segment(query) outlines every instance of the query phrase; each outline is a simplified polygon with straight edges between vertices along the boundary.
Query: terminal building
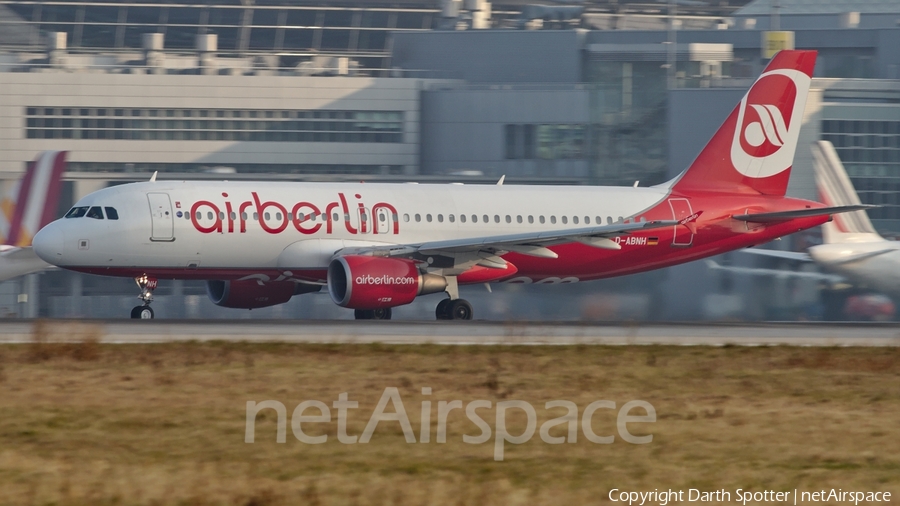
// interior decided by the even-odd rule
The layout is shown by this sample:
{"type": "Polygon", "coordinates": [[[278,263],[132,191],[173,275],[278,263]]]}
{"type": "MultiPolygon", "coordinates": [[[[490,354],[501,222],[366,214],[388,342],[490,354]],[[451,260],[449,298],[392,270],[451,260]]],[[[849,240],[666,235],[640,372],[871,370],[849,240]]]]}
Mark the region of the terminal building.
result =
{"type": "MultiPolygon", "coordinates": [[[[833,141],[864,202],[884,206],[869,212],[877,228],[886,235],[900,235],[900,26],[900,6],[873,0],[821,3],[799,0],[709,1],[674,5],[600,0],[542,5],[527,1],[441,0],[302,2],[220,0],[193,4],[0,1],[0,180],[14,181],[39,150],[70,150],[62,210],[84,195],[106,185],[146,179],[156,170],[161,178],[403,181],[489,183],[504,175],[509,183],[647,185],[663,182],[683,171],[765,65],[764,42],[767,32],[789,33],[795,48],[818,49],[819,57],[800,142],[833,141]]],[[[798,307],[815,302],[815,287],[776,286],[776,297],[758,297],[752,293],[785,281],[734,279],[694,264],[651,275],[565,288],[574,296],[602,292],[607,285],[628,293],[639,316],[685,319],[734,315],[716,309],[716,300],[733,300],[737,317],[768,317],[772,305],[798,307]]],[[[111,291],[131,305],[129,282],[52,271],[40,276],[39,290],[22,304],[23,281],[0,284],[0,309],[16,315],[116,315],[115,301],[90,304],[111,291]]],[[[800,147],[795,162],[790,194],[815,200],[811,153],[800,147]]],[[[193,300],[203,289],[177,283],[171,299],[189,315],[236,315],[193,300]]],[[[283,315],[309,316],[300,304],[283,315]]]]}

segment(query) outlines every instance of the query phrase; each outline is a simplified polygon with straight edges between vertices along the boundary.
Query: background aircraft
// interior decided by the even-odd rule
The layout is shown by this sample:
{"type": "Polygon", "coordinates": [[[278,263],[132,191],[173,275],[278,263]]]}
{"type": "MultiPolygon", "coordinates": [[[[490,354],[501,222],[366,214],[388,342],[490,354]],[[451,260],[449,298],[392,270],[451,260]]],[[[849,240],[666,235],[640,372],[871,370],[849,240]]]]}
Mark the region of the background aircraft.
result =
{"type": "Polygon", "coordinates": [[[37,256],[31,246],[33,236],[44,226],[56,218],[60,191],[62,182],[61,178],[66,166],[67,151],[47,151],[39,154],[36,159],[28,164],[25,175],[10,195],[5,195],[0,203],[0,282],[51,267],[37,256]]]}
{"type": "MultiPolygon", "coordinates": [[[[887,240],[878,234],[864,210],[834,215],[833,220],[822,225],[823,244],[812,246],[805,253],[757,248],[742,250],[746,253],[803,262],[814,262],[825,272],[806,272],[781,269],[768,269],[722,266],[709,261],[710,267],[742,274],[761,275],[784,277],[798,277],[821,280],[832,286],[850,283],[861,289],[869,289],[900,297],[900,242],[887,240]]],[[[861,201],[851,181],[832,144],[827,141],[820,141],[812,146],[817,183],[822,201],[828,205],[860,205],[861,201]]],[[[880,308],[888,308],[883,297],[877,300],[880,308]]],[[[885,315],[885,309],[877,311],[878,318],[885,315]]],[[[851,300],[849,305],[859,305],[861,301],[851,300]]]]}

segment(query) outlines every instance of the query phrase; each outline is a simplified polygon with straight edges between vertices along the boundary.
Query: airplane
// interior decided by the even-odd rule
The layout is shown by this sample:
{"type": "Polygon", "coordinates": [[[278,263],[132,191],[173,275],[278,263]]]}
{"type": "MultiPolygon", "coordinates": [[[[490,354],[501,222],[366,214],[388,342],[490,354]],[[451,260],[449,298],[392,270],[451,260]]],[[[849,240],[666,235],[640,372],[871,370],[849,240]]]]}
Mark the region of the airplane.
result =
{"type": "MultiPolygon", "coordinates": [[[[803,262],[816,262],[826,273],[799,273],[787,270],[743,268],[747,274],[772,274],[784,277],[799,276],[814,277],[835,285],[849,281],[854,284],[868,287],[883,293],[900,296],[900,242],[887,240],[877,233],[866,213],[862,210],[834,216],[833,221],[822,224],[823,244],[808,247],[807,252],[798,252],[763,249],[747,249],[743,252],[803,262]]],[[[861,201],[832,143],[828,141],[819,141],[812,146],[817,184],[821,200],[829,205],[860,205],[861,201]]],[[[720,267],[729,270],[735,269],[731,267],[720,267]]]]}
{"type": "Polygon", "coordinates": [[[67,151],[46,151],[39,154],[33,162],[29,162],[24,176],[15,192],[15,199],[4,197],[0,203],[0,281],[4,281],[27,274],[40,271],[52,267],[37,256],[31,247],[33,235],[55,218],[62,181],[61,177],[66,167],[67,151]]]}
{"type": "Polygon", "coordinates": [[[653,270],[759,244],[827,222],[834,213],[856,210],[861,206],[828,207],[820,203],[785,196],[817,52],[789,50],[777,54],[696,159],[683,173],[667,183],[651,187],[530,186],[498,185],[159,181],[141,182],[107,188],[85,196],[63,217],[40,230],[33,243],[38,256],[51,264],[78,272],[135,278],[142,303],[131,311],[131,318],[153,319],[152,294],[160,279],[205,279],[209,298],[219,306],[250,309],[284,303],[294,296],[326,288],[334,304],[354,310],[355,319],[391,319],[392,310],[426,294],[447,293],[434,310],[438,320],[471,320],[474,314],[471,304],[459,296],[459,286],[499,282],[547,284],[586,281],[653,270]]]}

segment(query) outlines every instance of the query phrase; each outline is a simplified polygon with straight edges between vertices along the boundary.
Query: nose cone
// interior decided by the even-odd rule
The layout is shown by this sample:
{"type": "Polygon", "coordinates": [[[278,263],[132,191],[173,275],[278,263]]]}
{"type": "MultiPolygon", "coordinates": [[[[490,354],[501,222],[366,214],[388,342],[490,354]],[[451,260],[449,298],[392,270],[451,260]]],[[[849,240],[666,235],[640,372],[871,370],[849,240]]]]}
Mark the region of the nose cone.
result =
{"type": "Polygon", "coordinates": [[[34,237],[32,242],[33,248],[38,257],[51,264],[56,265],[62,259],[64,244],[64,234],[58,224],[54,222],[41,229],[34,237]]]}

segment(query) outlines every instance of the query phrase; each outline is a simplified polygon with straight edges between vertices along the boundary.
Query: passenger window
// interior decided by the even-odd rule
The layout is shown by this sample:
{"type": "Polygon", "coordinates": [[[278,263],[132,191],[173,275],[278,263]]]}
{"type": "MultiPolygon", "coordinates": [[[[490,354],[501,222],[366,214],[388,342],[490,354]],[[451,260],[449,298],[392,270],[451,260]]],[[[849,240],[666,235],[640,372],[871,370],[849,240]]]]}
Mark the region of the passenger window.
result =
{"type": "Polygon", "coordinates": [[[613,220],[611,216],[608,216],[607,219],[607,224],[613,224],[613,220]]]}
{"type": "MultiPolygon", "coordinates": [[[[231,212],[229,215],[231,220],[235,220],[236,218],[236,214],[235,212],[231,212]]],[[[107,213],[108,215],[108,210],[107,213]]]]}
{"type": "Polygon", "coordinates": [[[198,212],[195,213],[195,217],[198,221],[199,220],[202,218],[202,213],[198,211],[198,212]]]}
{"type": "Polygon", "coordinates": [[[225,216],[224,212],[219,212],[218,215],[219,220],[224,220],[225,216]]]}
{"type": "Polygon", "coordinates": [[[207,215],[207,219],[209,220],[213,220],[214,218],[213,214],[212,212],[208,212],[207,215]]]}
{"type": "Polygon", "coordinates": [[[557,221],[555,216],[551,216],[550,219],[551,224],[556,224],[556,220],[557,221]]]}
{"type": "Polygon", "coordinates": [[[426,217],[426,221],[430,223],[431,221],[432,223],[432,216],[431,214],[427,214],[426,217]]]}
{"type": "Polygon", "coordinates": [[[451,223],[455,222],[455,216],[454,214],[450,214],[448,218],[451,223]]]}
{"type": "Polygon", "coordinates": [[[545,222],[545,218],[542,214],[539,218],[539,222],[542,224],[546,223],[545,222]]]}
{"type": "Polygon", "coordinates": [[[621,216],[618,217],[618,222],[623,222],[623,217],[621,216]]]}
{"type": "Polygon", "coordinates": [[[106,213],[107,219],[112,220],[118,220],[118,214],[116,209],[112,207],[105,207],[105,211],[106,213]]]}
{"type": "Polygon", "coordinates": [[[510,223],[512,222],[511,217],[510,215],[506,215],[505,219],[506,223],[510,223]]]}
{"type": "Polygon", "coordinates": [[[405,213],[403,216],[404,220],[404,222],[409,222],[410,220],[410,215],[405,213]]]}
{"type": "Polygon", "coordinates": [[[573,219],[573,224],[578,224],[579,222],[579,218],[578,216],[574,216],[573,219]]]}
{"type": "Polygon", "coordinates": [[[528,222],[529,224],[533,224],[534,222],[534,217],[531,215],[529,215],[528,218],[528,222]]]}
{"type": "Polygon", "coordinates": [[[420,222],[421,220],[421,215],[417,213],[416,215],[415,213],[415,220],[416,222],[420,222]]]}
{"type": "Polygon", "coordinates": [[[473,223],[477,223],[478,221],[477,215],[473,214],[472,217],[472,221],[473,223]]]}
{"type": "Polygon", "coordinates": [[[599,225],[602,224],[602,218],[600,216],[596,216],[595,219],[595,223],[599,225]]]}
{"type": "Polygon", "coordinates": [[[65,218],[78,218],[83,217],[87,213],[88,207],[74,207],[69,210],[65,216],[65,218]]]}
{"type": "Polygon", "coordinates": [[[383,214],[379,214],[379,221],[384,222],[385,222],[386,218],[387,217],[383,214]]]}
{"type": "Polygon", "coordinates": [[[269,221],[270,219],[270,213],[266,212],[264,214],[264,219],[265,221],[269,221]]]}
{"type": "Polygon", "coordinates": [[[495,223],[500,223],[500,219],[499,215],[495,215],[494,218],[495,223]]]}
{"type": "Polygon", "coordinates": [[[89,218],[100,219],[100,220],[104,219],[103,213],[101,207],[94,206],[90,208],[87,212],[86,216],[89,218]]]}
{"type": "Polygon", "coordinates": [[[438,214],[437,217],[438,222],[443,222],[443,216],[442,214],[438,214]]]}
{"type": "Polygon", "coordinates": [[[567,224],[568,220],[567,216],[562,216],[561,218],[562,224],[567,224]]]}
{"type": "Polygon", "coordinates": [[[278,221],[282,221],[282,215],[279,211],[277,214],[276,212],[275,219],[278,221]]]}
{"type": "Polygon", "coordinates": [[[523,219],[521,215],[518,215],[517,218],[517,223],[521,224],[523,221],[523,219]]]}
{"type": "Polygon", "coordinates": [[[466,215],[462,214],[460,216],[460,221],[461,223],[465,223],[466,221],[466,215]]]}
{"type": "Polygon", "coordinates": [[[246,212],[242,212],[244,213],[241,213],[241,219],[243,220],[247,220],[248,218],[248,214],[246,212]]]}
{"type": "Polygon", "coordinates": [[[590,218],[589,216],[585,216],[584,219],[584,223],[586,224],[590,224],[590,218]]]}
{"type": "Polygon", "coordinates": [[[254,212],[256,213],[253,213],[253,219],[254,221],[258,221],[259,217],[258,213],[254,212]]]}

